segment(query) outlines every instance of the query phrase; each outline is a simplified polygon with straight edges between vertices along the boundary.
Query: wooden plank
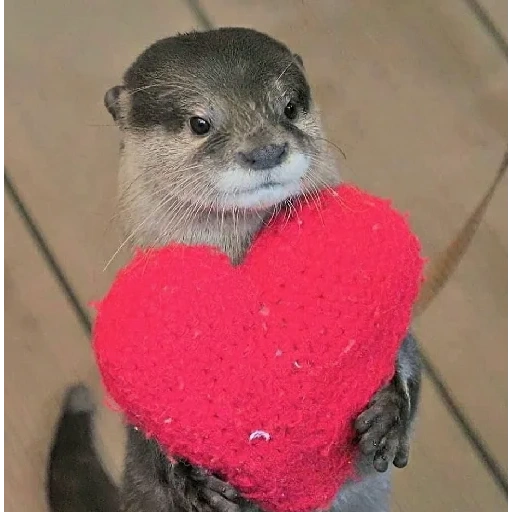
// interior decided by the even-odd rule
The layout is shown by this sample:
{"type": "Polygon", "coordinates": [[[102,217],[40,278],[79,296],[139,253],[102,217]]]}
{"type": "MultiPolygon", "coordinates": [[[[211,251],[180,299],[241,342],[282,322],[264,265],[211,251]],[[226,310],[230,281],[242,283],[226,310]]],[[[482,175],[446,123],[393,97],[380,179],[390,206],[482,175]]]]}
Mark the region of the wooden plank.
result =
{"type": "MultiPolygon", "coordinates": [[[[99,392],[99,381],[88,340],[18,216],[7,197],[5,207],[5,450],[5,504],[7,512],[30,511],[46,511],[45,486],[47,457],[64,390],[69,385],[77,381],[85,381],[99,392]]],[[[123,455],[124,433],[120,419],[113,413],[102,406],[98,416],[99,446],[107,467],[118,477],[123,455]]]]}
{"type": "Polygon", "coordinates": [[[493,23],[506,39],[508,35],[508,4],[507,0],[478,0],[479,5],[483,8],[493,23]]]}
{"type": "MultiPolygon", "coordinates": [[[[506,146],[506,62],[463,3],[413,0],[409,2],[358,0],[281,1],[278,11],[272,1],[209,0],[204,6],[215,25],[243,25],[263,30],[285,41],[303,57],[323,113],[329,138],[346,151],[347,161],[340,160],[347,178],[379,194],[393,198],[398,207],[411,213],[411,220],[424,245],[425,254],[432,256],[446,245],[480,198],[498,166],[506,146]]],[[[455,395],[491,447],[502,466],[506,468],[506,358],[506,218],[507,198],[503,183],[492,209],[462,265],[430,311],[418,322],[417,331],[427,353],[433,360],[455,395]]]]}
{"type": "Polygon", "coordinates": [[[22,197],[26,201],[48,239],[65,271],[72,279],[83,302],[96,298],[104,291],[123,255],[104,273],[102,269],[120,244],[120,236],[112,219],[115,213],[118,155],[118,133],[103,105],[103,96],[108,88],[119,83],[124,70],[144,48],[159,38],[193,28],[194,18],[182,0],[167,1],[127,2],[120,0],[105,2],[100,0],[69,2],[54,0],[44,3],[33,0],[21,0],[6,4],[6,15],[9,19],[6,29],[6,92],[5,111],[6,137],[6,164],[22,197]]]}
{"type": "Polygon", "coordinates": [[[507,508],[506,500],[489,475],[483,465],[456,423],[440,400],[431,382],[427,378],[424,383],[418,422],[409,465],[404,470],[396,470],[394,478],[393,505],[392,509],[396,512],[436,512],[440,511],[461,512],[480,512],[489,511],[504,512],[507,508]]]}

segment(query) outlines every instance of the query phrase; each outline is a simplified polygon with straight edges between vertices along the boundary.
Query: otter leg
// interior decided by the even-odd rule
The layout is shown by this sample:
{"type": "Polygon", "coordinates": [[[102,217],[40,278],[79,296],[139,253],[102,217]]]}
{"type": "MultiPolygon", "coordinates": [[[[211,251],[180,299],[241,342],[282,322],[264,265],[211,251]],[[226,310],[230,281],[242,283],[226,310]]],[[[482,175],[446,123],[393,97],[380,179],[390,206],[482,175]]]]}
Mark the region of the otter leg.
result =
{"type": "Polygon", "coordinates": [[[171,461],[164,453],[156,442],[150,439],[133,427],[128,427],[128,445],[123,486],[121,494],[122,508],[123,512],[139,512],[149,510],[156,512],[238,512],[244,508],[244,501],[233,487],[223,482],[215,476],[192,465],[185,461],[171,461]]]}
{"type": "Polygon", "coordinates": [[[359,437],[359,444],[361,452],[366,456],[373,456],[373,466],[379,472],[386,472],[390,463],[399,468],[404,468],[408,464],[410,436],[417,410],[421,380],[421,359],[416,342],[412,335],[408,334],[401,346],[397,359],[395,373],[390,383],[375,394],[367,408],[356,420],[355,427],[359,437]]]}

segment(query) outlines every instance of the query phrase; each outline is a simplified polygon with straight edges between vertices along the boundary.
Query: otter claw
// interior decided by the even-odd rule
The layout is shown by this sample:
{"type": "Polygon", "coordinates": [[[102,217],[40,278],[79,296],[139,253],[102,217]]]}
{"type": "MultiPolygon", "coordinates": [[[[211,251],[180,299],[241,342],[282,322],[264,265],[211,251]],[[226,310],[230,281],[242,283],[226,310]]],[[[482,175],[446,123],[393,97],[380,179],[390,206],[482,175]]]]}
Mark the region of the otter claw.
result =
{"type": "Polygon", "coordinates": [[[406,467],[408,461],[409,447],[409,406],[408,399],[405,393],[391,383],[376,394],[369,406],[357,419],[355,425],[356,432],[359,436],[359,446],[362,453],[366,456],[373,456],[373,466],[377,472],[386,472],[391,461],[398,468],[406,467]]]}

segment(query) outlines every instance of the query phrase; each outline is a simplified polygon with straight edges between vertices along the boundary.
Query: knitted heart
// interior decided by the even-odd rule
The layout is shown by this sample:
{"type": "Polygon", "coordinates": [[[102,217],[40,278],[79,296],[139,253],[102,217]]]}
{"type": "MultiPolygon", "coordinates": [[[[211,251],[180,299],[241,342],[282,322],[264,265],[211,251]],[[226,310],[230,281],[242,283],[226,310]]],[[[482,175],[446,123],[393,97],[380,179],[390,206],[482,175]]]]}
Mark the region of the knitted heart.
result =
{"type": "Polygon", "coordinates": [[[294,216],[281,216],[260,234],[242,265],[234,268],[226,256],[209,248],[174,245],[139,253],[121,273],[100,305],[94,331],[94,347],[106,389],[131,422],[157,441],[170,456],[179,456],[219,474],[264,509],[275,512],[306,511],[327,507],[343,482],[354,475],[353,421],[380,387],[393,376],[395,356],[408,327],[413,303],[419,290],[422,266],[418,240],[410,231],[405,220],[385,201],[344,185],[335,193],[327,192],[317,201],[302,205],[294,216]]]}

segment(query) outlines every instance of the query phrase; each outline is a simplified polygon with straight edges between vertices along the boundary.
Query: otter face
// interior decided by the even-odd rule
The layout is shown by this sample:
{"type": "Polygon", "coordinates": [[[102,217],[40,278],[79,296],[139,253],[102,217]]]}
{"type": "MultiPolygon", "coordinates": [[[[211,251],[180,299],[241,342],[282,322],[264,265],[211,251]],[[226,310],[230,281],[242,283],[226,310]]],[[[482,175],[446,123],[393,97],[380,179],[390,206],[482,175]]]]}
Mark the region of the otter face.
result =
{"type": "Polygon", "coordinates": [[[113,88],[105,95],[105,103],[122,132],[121,183],[128,187],[137,180],[138,189],[145,186],[148,198],[155,202],[180,201],[213,210],[242,209],[255,210],[268,208],[332,181],[332,169],[322,169],[324,147],[318,115],[314,107],[300,57],[293,55],[287,47],[266,35],[247,29],[228,28],[180,35],[159,41],[143,52],[125,74],[124,85],[113,88]]]}

